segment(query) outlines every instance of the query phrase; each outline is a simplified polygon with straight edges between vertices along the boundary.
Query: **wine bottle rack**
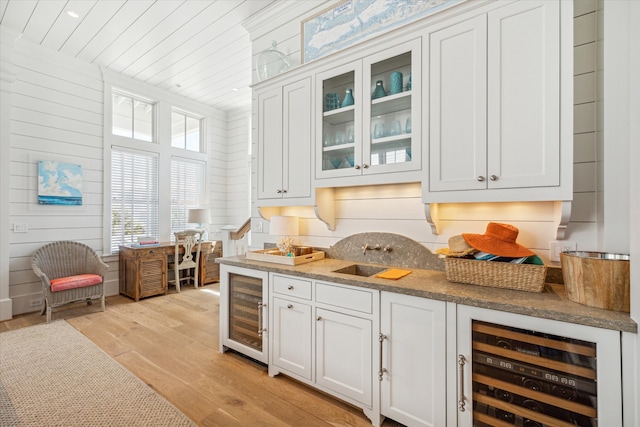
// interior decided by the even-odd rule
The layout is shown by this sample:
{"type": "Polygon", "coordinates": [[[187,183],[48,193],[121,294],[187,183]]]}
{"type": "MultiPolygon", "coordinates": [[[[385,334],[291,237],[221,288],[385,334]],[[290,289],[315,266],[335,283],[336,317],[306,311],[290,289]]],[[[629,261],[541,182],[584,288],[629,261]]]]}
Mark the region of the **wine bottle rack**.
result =
{"type": "Polygon", "coordinates": [[[597,394],[596,345],[589,342],[473,320],[473,411],[474,427],[499,426],[540,427],[553,426],[563,427],[574,426],[597,427],[597,394]]]}

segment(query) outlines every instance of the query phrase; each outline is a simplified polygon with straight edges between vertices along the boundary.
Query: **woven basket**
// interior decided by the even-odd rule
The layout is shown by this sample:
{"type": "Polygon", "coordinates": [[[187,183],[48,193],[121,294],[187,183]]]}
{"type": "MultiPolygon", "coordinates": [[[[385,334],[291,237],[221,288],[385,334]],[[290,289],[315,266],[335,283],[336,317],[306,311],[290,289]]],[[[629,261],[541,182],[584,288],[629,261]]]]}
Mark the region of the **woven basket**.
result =
{"type": "Polygon", "coordinates": [[[476,260],[447,257],[444,261],[447,281],[491,287],[519,290],[533,292],[540,292],[543,290],[546,276],[546,267],[544,266],[529,264],[513,264],[501,262],[482,261],[476,260]]]}

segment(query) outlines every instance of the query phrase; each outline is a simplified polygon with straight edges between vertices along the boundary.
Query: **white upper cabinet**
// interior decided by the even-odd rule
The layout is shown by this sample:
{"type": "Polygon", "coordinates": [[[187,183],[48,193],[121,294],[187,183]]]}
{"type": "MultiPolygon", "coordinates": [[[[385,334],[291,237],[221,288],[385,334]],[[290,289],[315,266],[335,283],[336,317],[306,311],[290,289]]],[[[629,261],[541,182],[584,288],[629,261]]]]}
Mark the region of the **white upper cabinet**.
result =
{"type": "Polygon", "coordinates": [[[305,78],[298,81],[278,86],[259,92],[257,96],[258,104],[258,192],[257,197],[263,205],[305,204],[311,200],[311,172],[312,118],[311,78],[305,78]]]}
{"type": "Polygon", "coordinates": [[[487,65],[486,26],[486,16],[483,15],[431,34],[430,39],[430,67],[429,116],[430,120],[429,171],[429,191],[480,189],[486,188],[486,182],[478,180],[477,177],[486,177],[487,139],[486,109],[487,91],[486,72],[487,65]]]}
{"type": "Polygon", "coordinates": [[[376,52],[348,64],[337,64],[316,75],[316,187],[418,181],[421,175],[407,173],[421,169],[421,64],[421,39],[417,38],[376,52]],[[348,92],[353,96],[353,103],[344,102],[348,92]],[[376,92],[378,83],[382,88],[376,92]]]}
{"type": "Polygon", "coordinates": [[[428,94],[429,148],[428,153],[429,163],[428,184],[423,186],[425,202],[500,201],[534,200],[570,200],[572,196],[572,147],[571,90],[565,87],[572,85],[570,32],[561,29],[561,15],[571,26],[571,9],[555,1],[529,1],[511,3],[429,34],[429,87],[428,94]]]}

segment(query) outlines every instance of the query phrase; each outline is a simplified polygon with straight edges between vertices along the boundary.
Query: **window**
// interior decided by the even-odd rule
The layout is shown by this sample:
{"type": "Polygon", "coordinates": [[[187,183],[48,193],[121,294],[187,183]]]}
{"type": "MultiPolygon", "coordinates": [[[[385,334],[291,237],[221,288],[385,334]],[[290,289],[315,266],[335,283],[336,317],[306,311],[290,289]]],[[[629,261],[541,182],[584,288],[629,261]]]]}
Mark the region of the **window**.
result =
{"type": "Polygon", "coordinates": [[[137,96],[114,90],[112,93],[112,133],[116,135],[140,140],[150,142],[154,141],[154,128],[155,106],[153,102],[137,96]]]}
{"type": "Polygon", "coordinates": [[[202,152],[202,142],[201,133],[202,119],[194,115],[192,115],[173,109],[171,115],[171,134],[172,138],[171,143],[172,147],[198,152],[202,152]]]}
{"type": "Polygon", "coordinates": [[[188,228],[187,218],[189,209],[203,207],[207,205],[205,197],[205,184],[206,180],[205,176],[206,164],[202,162],[173,157],[171,161],[171,231],[173,240],[173,233],[188,228]]]}
{"type": "Polygon", "coordinates": [[[112,147],[111,152],[111,254],[119,251],[119,245],[135,244],[138,238],[144,236],[150,236],[157,239],[159,235],[158,228],[159,207],[158,198],[158,156],[152,153],[130,151],[116,147],[112,147]]]}
{"type": "MultiPolygon", "coordinates": [[[[115,78],[121,86],[116,87],[109,80],[111,75],[108,71],[105,75],[105,119],[104,170],[105,176],[104,206],[105,232],[103,253],[118,254],[120,245],[133,245],[142,237],[149,237],[165,242],[172,240],[174,231],[192,228],[196,225],[187,223],[189,209],[207,207],[209,203],[207,190],[208,168],[206,121],[207,116],[195,103],[191,103],[193,112],[189,112],[171,103],[175,96],[167,97],[160,90],[154,90],[149,94],[146,86],[135,83],[121,83],[119,76],[115,78]]],[[[203,111],[207,111],[206,105],[201,107],[203,111]]]]}

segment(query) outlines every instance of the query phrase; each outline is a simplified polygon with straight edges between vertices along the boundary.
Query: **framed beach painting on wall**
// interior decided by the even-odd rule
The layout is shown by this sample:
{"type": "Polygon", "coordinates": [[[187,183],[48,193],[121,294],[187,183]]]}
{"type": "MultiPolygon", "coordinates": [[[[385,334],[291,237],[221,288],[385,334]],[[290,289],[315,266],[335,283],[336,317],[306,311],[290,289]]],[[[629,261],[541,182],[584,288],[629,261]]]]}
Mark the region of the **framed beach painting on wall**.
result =
{"type": "Polygon", "coordinates": [[[441,11],[466,0],[344,0],[301,22],[302,54],[301,62],[306,63],[320,58],[389,30],[441,11]]]}
{"type": "Polygon", "coordinates": [[[38,161],[38,205],[53,205],[76,206],[82,205],[82,191],[83,185],[82,166],[77,164],[66,163],[55,161],[38,161]]]}

